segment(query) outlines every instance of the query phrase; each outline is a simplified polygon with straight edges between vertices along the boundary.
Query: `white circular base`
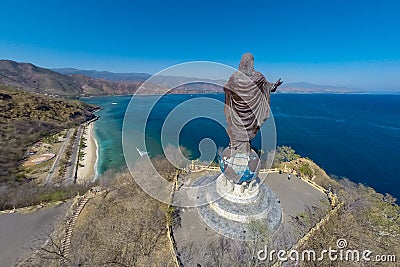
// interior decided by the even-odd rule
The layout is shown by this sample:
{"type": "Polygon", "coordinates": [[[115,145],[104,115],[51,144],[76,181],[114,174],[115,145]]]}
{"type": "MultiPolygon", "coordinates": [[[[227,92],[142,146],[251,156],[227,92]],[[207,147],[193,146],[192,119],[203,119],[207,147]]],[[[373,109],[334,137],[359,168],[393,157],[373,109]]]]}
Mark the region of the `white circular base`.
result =
{"type": "Polygon", "coordinates": [[[255,179],[249,182],[250,183],[245,182],[241,184],[235,184],[232,180],[228,180],[224,174],[222,174],[217,178],[216,185],[216,189],[219,195],[229,201],[236,203],[248,203],[254,201],[258,198],[259,190],[259,184],[255,179]]]}
{"type": "Polygon", "coordinates": [[[199,187],[197,199],[198,203],[208,203],[208,205],[199,205],[198,209],[201,216],[209,226],[219,233],[234,238],[250,240],[256,238],[251,232],[248,226],[253,221],[259,221],[267,224],[272,233],[279,227],[282,217],[282,210],[279,200],[269,187],[263,184],[259,184],[257,180],[250,184],[236,184],[227,181],[224,175],[217,176],[204,176],[195,182],[195,185],[199,187]],[[202,187],[203,185],[212,184],[213,180],[217,183],[213,186],[209,187],[202,187]]]}

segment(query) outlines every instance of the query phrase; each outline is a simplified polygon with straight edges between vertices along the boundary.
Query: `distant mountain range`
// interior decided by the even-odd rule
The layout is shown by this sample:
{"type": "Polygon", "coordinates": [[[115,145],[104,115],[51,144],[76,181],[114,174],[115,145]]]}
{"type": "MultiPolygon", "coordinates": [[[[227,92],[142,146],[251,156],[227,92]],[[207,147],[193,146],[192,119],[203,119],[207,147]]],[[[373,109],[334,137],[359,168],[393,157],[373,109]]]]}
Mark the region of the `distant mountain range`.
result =
{"type": "Polygon", "coordinates": [[[226,82],[222,80],[202,79],[202,82],[192,83],[197,79],[192,77],[168,76],[158,75],[153,78],[151,74],[143,73],[115,73],[106,71],[86,70],[82,70],[71,68],[57,68],[52,70],[65,75],[84,75],[93,78],[101,79],[118,82],[143,82],[152,77],[151,81],[145,84],[152,88],[145,88],[151,91],[150,93],[154,93],[154,91],[161,93],[178,84],[185,84],[174,89],[173,92],[178,93],[207,93],[209,92],[214,93],[223,92],[222,85],[226,82]]]}
{"type": "Polygon", "coordinates": [[[86,70],[82,70],[71,68],[54,68],[52,70],[61,74],[68,75],[81,74],[92,78],[105,79],[103,80],[116,81],[143,82],[146,81],[149,77],[150,79],[151,75],[146,73],[115,73],[106,71],[86,70]]]}
{"type": "Polygon", "coordinates": [[[0,84],[11,86],[15,88],[27,91],[52,95],[67,96],[101,95],[126,94],[133,94],[141,84],[141,82],[116,82],[93,78],[80,74],[64,75],[54,71],[36,66],[29,63],[20,63],[9,60],[0,60],[0,84]]]}
{"type": "MultiPolygon", "coordinates": [[[[9,60],[0,60],[0,84],[11,86],[18,89],[38,93],[68,97],[111,95],[134,94],[144,81],[152,76],[146,73],[114,73],[106,71],[86,70],[80,70],[71,68],[47,69],[36,66],[30,63],[20,63],[9,60]]],[[[147,83],[141,92],[142,94],[187,93],[193,94],[200,93],[223,93],[222,85],[226,82],[222,80],[205,80],[202,82],[190,83],[197,79],[187,77],[167,76],[157,76],[151,83],[147,83]],[[171,84],[184,84],[176,88],[170,90],[171,84]]],[[[283,93],[337,93],[360,92],[360,90],[329,86],[323,86],[303,82],[299,83],[285,83],[280,87],[278,92],[283,93]]]]}
{"type": "MultiPolygon", "coordinates": [[[[144,73],[115,73],[107,71],[86,70],[82,70],[71,68],[57,68],[52,70],[66,75],[75,74],[80,74],[88,76],[94,78],[98,78],[113,81],[126,81],[144,82],[153,75],[144,73]]],[[[296,83],[285,83],[280,87],[278,92],[285,93],[349,93],[364,92],[360,90],[353,88],[318,85],[305,82],[298,82],[296,83]]],[[[171,76],[166,78],[161,76],[160,78],[164,78],[162,85],[167,86],[171,83],[184,83],[192,80],[195,78],[179,77],[173,77],[171,76]]],[[[213,80],[209,79],[204,81],[207,82],[222,85],[226,82],[225,81],[219,80],[213,80]]],[[[210,86],[209,90],[217,92],[222,92],[222,89],[218,86],[214,88],[210,86]]],[[[187,89],[185,90],[193,89],[193,86],[188,85],[182,87],[187,89]]],[[[157,84],[161,84],[159,81],[157,84]]]]}
{"type": "Polygon", "coordinates": [[[361,91],[363,90],[353,88],[343,87],[328,86],[312,84],[313,83],[302,82],[298,82],[296,83],[285,83],[280,86],[279,89],[280,92],[289,93],[360,93],[365,91],[361,91]]]}

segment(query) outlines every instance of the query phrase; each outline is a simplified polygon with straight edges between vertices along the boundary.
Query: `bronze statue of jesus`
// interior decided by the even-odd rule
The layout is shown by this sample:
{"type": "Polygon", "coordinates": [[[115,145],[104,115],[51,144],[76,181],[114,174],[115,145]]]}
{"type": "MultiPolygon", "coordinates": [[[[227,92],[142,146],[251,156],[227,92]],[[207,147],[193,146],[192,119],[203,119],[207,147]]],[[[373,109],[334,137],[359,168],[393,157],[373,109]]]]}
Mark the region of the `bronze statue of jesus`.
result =
{"type": "Polygon", "coordinates": [[[250,153],[250,142],[256,135],[261,126],[269,116],[270,93],[275,91],[283,82],[279,79],[274,83],[268,82],[265,77],[261,73],[254,70],[254,56],[250,53],[245,53],[242,57],[239,66],[238,71],[233,74],[224,86],[225,96],[225,107],[224,112],[227,120],[228,128],[228,133],[230,140],[229,147],[233,153],[250,153]]]}

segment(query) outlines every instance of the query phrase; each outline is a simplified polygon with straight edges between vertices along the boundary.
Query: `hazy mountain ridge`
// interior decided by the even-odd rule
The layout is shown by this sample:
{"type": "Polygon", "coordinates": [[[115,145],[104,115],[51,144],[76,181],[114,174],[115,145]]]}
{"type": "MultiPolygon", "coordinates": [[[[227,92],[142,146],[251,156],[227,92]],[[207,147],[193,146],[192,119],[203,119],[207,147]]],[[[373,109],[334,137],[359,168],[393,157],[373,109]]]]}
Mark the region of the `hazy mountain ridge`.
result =
{"type": "MultiPolygon", "coordinates": [[[[107,71],[86,70],[82,70],[71,68],[57,68],[59,69],[52,69],[62,74],[82,74],[94,78],[100,78],[113,81],[145,81],[151,77],[151,74],[143,73],[115,73],[107,71]]],[[[319,85],[306,82],[298,82],[294,83],[285,83],[280,87],[278,92],[285,93],[353,93],[364,92],[361,90],[353,88],[333,86],[319,85]]],[[[222,85],[226,82],[222,80],[202,79],[205,83],[200,83],[205,86],[200,89],[198,84],[194,86],[188,85],[179,86],[175,91],[191,93],[196,92],[204,92],[223,93],[223,89],[217,85],[222,85]]],[[[157,85],[168,87],[169,84],[182,84],[194,80],[195,78],[186,77],[170,76],[169,77],[157,75],[157,85]],[[158,81],[164,78],[164,81],[160,82],[158,81]]]]}
{"type": "Polygon", "coordinates": [[[30,63],[19,63],[8,60],[0,60],[0,83],[5,85],[12,86],[18,89],[40,93],[57,94],[64,95],[81,94],[83,91],[77,81],[69,77],[47,69],[38,67],[30,63]]]}
{"type": "Polygon", "coordinates": [[[140,82],[118,82],[89,77],[82,74],[64,75],[54,71],[36,66],[30,63],[20,63],[9,60],[0,60],[0,84],[11,86],[23,90],[38,93],[65,96],[100,95],[127,94],[133,94],[141,84],[140,82]]]}
{"type": "Polygon", "coordinates": [[[345,87],[328,86],[324,85],[318,85],[310,83],[304,82],[298,82],[296,83],[284,83],[279,89],[279,91],[289,93],[293,92],[294,93],[298,92],[307,93],[357,93],[362,92],[364,91],[358,89],[345,87]]]}
{"type": "MultiPolygon", "coordinates": [[[[121,95],[135,94],[137,90],[150,75],[141,73],[133,74],[116,74],[108,72],[87,71],[83,71],[72,69],[61,69],[66,75],[47,69],[36,66],[30,63],[20,63],[9,60],[0,60],[0,84],[13,87],[25,91],[60,96],[76,97],[81,96],[121,95]],[[107,77],[113,80],[108,80],[96,77],[107,77]],[[120,81],[116,81],[121,77],[126,80],[120,81]],[[85,73],[92,76],[94,77],[85,76],[85,73]]],[[[143,94],[154,94],[177,93],[183,94],[188,93],[208,93],[223,92],[215,86],[205,83],[198,83],[195,85],[183,85],[170,91],[170,83],[181,84],[188,82],[188,78],[184,77],[173,77],[159,76],[160,79],[154,80],[154,83],[146,83],[140,93],[143,94]]]]}
{"type": "Polygon", "coordinates": [[[97,78],[112,81],[118,81],[143,82],[148,79],[152,75],[145,73],[115,73],[107,71],[87,70],[81,70],[73,68],[54,68],[50,70],[52,70],[61,74],[65,75],[69,75],[80,74],[93,78],[97,78]]]}
{"type": "MultiPolygon", "coordinates": [[[[0,60],[0,84],[11,86],[26,91],[52,95],[73,97],[86,96],[117,95],[124,95],[135,94],[137,90],[151,75],[144,73],[114,73],[106,71],[84,70],[65,68],[51,70],[39,67],[29,63],[20,63],[9,60],[0,60]]],[[[226,82],[222,80],[201,79],[187,77],[169,76],[158,75],[149,82],[146,83],[139,94],[182,94],[223,93],[222,85],[226,82]],[[171,90],[172,85],[181,85],[171,90]],[[200,80],[203,82],[194,82],[200,80]]],[[[349,93],[362,92],[359,90],[343,87],[323,86],[303,82],[299,83],[285,83],[279,88],[278,92],[283,93],[349,93]]]]}

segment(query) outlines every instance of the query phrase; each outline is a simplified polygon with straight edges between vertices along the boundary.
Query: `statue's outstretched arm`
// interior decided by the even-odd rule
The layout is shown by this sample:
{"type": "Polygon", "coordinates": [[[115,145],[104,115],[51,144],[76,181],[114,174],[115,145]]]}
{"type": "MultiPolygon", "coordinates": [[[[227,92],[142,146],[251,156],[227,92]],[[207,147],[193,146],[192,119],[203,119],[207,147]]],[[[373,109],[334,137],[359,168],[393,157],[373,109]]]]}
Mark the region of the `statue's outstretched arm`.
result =
{"type": "Polygon", "coordinates": [[[278,81],[273,84],[271,82],[272,86],[271,92],[275,92],[277,89],[283,82],[280,77],[278,80],[278,81]]]}
{"type": "Polygon", "coordinates": [[[265,87],[265,92],[275,92],[279,86],[283,83],[283,80],[282,82],[280,78],[277,82],[274,83],[270,82],[265,79],[265,83],[264,81],[265,87]]]}

